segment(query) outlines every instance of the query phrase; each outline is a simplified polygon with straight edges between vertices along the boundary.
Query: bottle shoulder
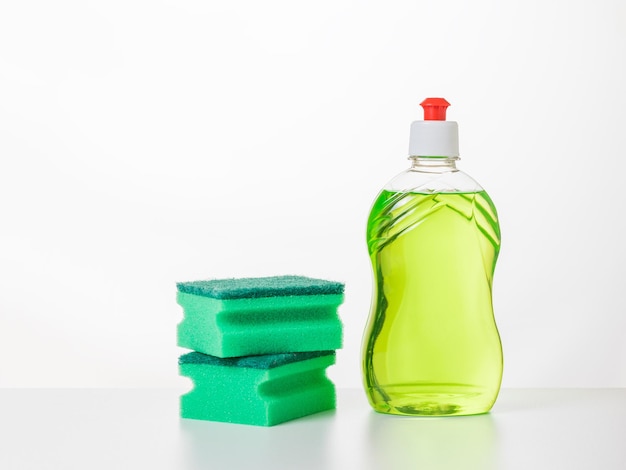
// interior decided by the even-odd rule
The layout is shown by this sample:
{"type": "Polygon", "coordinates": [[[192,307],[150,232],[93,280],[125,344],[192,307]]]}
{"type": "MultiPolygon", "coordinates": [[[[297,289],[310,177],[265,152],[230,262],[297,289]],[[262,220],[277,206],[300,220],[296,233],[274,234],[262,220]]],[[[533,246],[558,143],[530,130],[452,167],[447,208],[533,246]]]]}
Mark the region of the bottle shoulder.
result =
{"type": "Polygon", "coordinates": [[[421,171],[411,168],[397,175],[386,184],[383,189],[387,191],[396,192],[404,192],[427,193],[450,192],[456,193],[461,192],[478,192],[483,190],[479,183],[467,174],[457,169],[450,171],[437,172],[421,171]]]}

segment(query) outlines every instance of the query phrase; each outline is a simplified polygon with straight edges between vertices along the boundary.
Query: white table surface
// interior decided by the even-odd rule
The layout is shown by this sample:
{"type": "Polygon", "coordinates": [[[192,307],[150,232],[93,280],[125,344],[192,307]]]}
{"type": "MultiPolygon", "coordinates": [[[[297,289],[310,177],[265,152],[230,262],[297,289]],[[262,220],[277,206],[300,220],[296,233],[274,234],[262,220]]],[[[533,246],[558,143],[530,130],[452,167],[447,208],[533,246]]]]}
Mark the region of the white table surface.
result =
{"type": "Polygon", "coordinates": [[[339,389],[337,409],[268,428],[180,419],[178,415],[178,391],[158,389],[0,389],[0,469],[252,469],[482,469],[626,469],[626,389],[504,389],[490,414],[469,417],[409,418],[377,414],[370,409],[361,390],[339,389]]]}

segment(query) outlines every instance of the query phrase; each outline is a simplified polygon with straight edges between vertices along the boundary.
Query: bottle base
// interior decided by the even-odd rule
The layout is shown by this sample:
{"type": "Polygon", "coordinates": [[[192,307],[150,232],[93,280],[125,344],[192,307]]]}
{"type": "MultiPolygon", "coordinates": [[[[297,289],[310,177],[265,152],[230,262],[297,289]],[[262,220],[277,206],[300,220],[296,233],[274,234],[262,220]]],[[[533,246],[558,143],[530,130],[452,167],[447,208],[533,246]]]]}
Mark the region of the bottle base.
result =
{"type": "Polygon", "coordinates": [[[388,414],[412,416],[456,416],[471,415],[487,413],[493,405],[497,394],[484,388],[469,385],[455,384],[408,384],[379,387],[370,387],[367,391],[371,406],[376,412],[388,414]]]}

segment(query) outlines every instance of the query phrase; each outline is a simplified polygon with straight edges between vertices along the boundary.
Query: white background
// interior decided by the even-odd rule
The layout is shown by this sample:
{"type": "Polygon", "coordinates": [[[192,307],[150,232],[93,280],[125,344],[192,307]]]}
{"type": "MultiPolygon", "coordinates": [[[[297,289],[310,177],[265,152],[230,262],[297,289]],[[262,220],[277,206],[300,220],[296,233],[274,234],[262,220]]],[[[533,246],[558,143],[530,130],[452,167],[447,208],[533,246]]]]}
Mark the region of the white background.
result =
{"type": "Polygon", "coordinates": [[[452,103],[448,117],[460,123],[461,168],[487,188],[500,212],[503,241],[494,287],[496,317],[505,349],[505,387],[626,387],[626,268],[625,231],[626,7],[622,0],[426,1],[152,1],[3,2],[0,8],[0,387],[54,387],[181,386],[177,371],[176,325],[183,314],[175,302],[175,281],[220,277],[301,274],[346,282],[346,302],[341,308],[346,343],[329,375],[339,387],[360,387],[360,340],[369,309],[371,278],[363,231],[371,202],[385,182],[407,167],[409,122],[421,118],[420,100],[428,96],[443,96],[452,103]]]}

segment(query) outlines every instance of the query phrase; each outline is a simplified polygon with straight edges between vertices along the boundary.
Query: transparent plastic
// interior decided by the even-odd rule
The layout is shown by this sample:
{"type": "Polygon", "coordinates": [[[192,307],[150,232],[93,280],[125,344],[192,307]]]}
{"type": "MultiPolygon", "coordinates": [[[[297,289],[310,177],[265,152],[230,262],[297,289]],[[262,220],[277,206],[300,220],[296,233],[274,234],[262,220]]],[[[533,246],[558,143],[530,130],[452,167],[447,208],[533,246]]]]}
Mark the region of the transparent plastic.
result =
{"type": "Polygon", "coordinates": [[[495,207],[487,194],[477,182],[456,168],[456,158],[411,157],[412,167],[389,182],[374,202],[367,225],[367,240],[374,276],[372,305],[363,343],[363,367],[365,387],[371,405],[376,411],[390,414],[434,416],[480,414],[490,410],[498,395],[502,374],[502,348],[494,317],[492,303],[492,281],[500,244],[500,231],[495,207]]]}

